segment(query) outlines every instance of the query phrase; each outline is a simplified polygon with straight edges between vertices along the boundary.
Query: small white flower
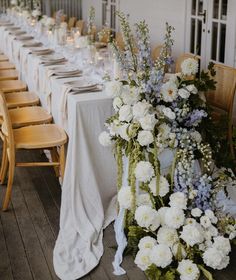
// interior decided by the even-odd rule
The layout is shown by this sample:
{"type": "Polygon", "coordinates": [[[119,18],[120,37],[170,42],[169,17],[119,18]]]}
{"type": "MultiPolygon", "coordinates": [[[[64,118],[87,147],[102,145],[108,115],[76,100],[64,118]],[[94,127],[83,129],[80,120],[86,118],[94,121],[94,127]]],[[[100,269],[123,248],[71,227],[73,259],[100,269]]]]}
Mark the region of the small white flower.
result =
{"type": "Polygon", "coordinates": [[[223,254],[227,255],[231,251],[231,247],[229,239],[226,238],[222,236],[216,236],[218,237],[214,237],[214,242],[213,247],[217,249],[218,250],[223,252],[223,254]]]}
{"type": "Polygon", "coordinates": [[[172,254],[170,249],[167,245],[163,244],[159,244],[159,245],[154,246],[151,252],[150,259],[151,257],[151,262],[155,264],[158,267],[164,268],[171,264],[172,260],[172,254]]]}
{"type": "Polygon", "coordinates": [[[115,97],[113,101],[113,107],[116,112],[118,112],[121,107],[123,104],[123,103],[120,97],[115,97]]]}
{"type": "Polygon", "coordinates": [[[151,179],[154,175],[154,171],[153,167],[150,162],[146,161],[139,161],[134,171],[136,179],[141,182],[143,182],[145,183],[151,180],[151,179]]]}
{"type": "Polygon", "coordinates": [[[113,98],[121,95],[123,84],[121,82],[117,81],[108,81],[105,85],[105,92],[108,97],[112,97],[113,98]]]}
{"type": "Polygon", "coordinates": [[[109,133],[105,131],[104,131],[100,133],[99,137],[99,141],[102,146],[107,147],[112,145],[112,142],[111,137],[109,133]]]}
{"type": "Polygon", "coordinates": [[[159,132],[160,132],[162,137],[164,140],[169,138],[169,136],[171,132],[171,127],[165,123],[161,124],[158,128],[159,132]]]}
{"type": "Polygon", "coordinates": [[[139,119],[140,124],[143,130],[148,130],[152,131],[154,128],[157,122],[157,119],[156,119],[154,114],[146,114],[145,116],[139,119]]]}
{"type": "Polygon", "coordinates": [[[174,207],[182,209],[187,209],[187,199],[184,193],[180,192],[176,192],[174,193],[170,196],[170,200],[169,205],[172,207],[174,207]]]}
{"type": "Polygon", "coordinates": [[[197,221],[193,218],[187,218],[185,221],[186,226],[188,224],[192,224],[193,226],[196,222],[197,221]]]}
{"type": "Polygon", "coordinates": [[[136,102],[138,103],[134,104],[133,109],[133,114],[134,118],[138,120],[139,119],[145,117],[148,113],[151,107],[151,104],[146,101],[141,101],[143,102],[136,102]]]}
{"type": "Polygon", "coordinates": [[[147,193],[143,194],[140,194],[137,199],[137,204],[138,206],[145,205],[152,206],[152,202],[150,198],[150,195],[147,193]]]}
{"type": "Polygon", "coordinates": [[[191,215],[194,217],[200,217],[202,214],[202,210],[198,208],[195,208],[191,210],[191,215]]]}
{"type": "MultiPolygon", "coordinates": [[[[164,197],[169,191],[169,183],[165,177],[161,175],[160,177],[159,188],[160,186],[159,190],[159,194],[157,195],[161,195],[159,196],[164,197]]],[[[152,193],[156,196],[157,194],[156,182],[156,178],[157,177],[153,178],[149,184],[149,187],[152,193]]]]}
{"type": "Polygon", "coordinates": [[[129,124],[124,124],[120,126],[119,127],[119,133],[121,138],[127,141],[131,140],[130,139],[130,137],[129,137],[127,132],[128,130],[129,124]]]}
{"type": "Polygon", "coordinates": [[[193,131],[195,132],[191,132],[190,135],[192,139],[198,143],[200,143],[202,141],[202,137],[200,133],[197,131],[193,131]]]}
{"type": "Polygon", "coordinates": [[[175,243],[179,241],[178,234],[176,230],[172,228],[166,227],[168,226],[162,226],[158,231],[157,238],[157,242],[160,244],[165,244],[170,247],[172,247],[175,243]]]}
{"type": "Polygon", "coordinates": [[[180,89],[179,89],[178,93],[180,97],[184,99],[188,99],[190,95],[190,93],[186,88],[182,88],[180,89]]]}
{"type": "Polygon", "coordinates": [[[197,190],[191,189],[189,192],[189,199],[191,199],[191,200],[195,198],[197,196],[198,192],[197,190]]]}
{"type": "Polygon", "coordinates": [[[171,120],[174,120],[176,117],[175,113],[169,108],[168,107],[164,107],[162,111],[167,118],[171,120]]]}
{"type": "Polygon", "coordinates": [[[175,207],[171,207],[167,209],[165,216],[165,223],[168,227],[176,229],[180,228],[184,223],[185,221],[185,216],[183,210],[179,208],[175,207]]]}
{"type": "Polygon", "coordinates": [[[137,266],[143,271],[145,271],[152,263],[150,257],[152,250],[150,249],[141,249],[143,250],[139,250],[136,256],[134,261],[137,266]]]}
{"type": "Polygon", "coordinates": [[[188,259],[185,259],[180,262],[179,263],[177,270],[180,274],[180,279],[183,280],[197,280],[199,278],[200,272],[197,266],[193,261],[188,259]]]}
{"type": "Polygon", "coordinates": [[[186,87],[186,88],[189,92],[193,94],[197,94],[198,93],[198,89],[192,84],[187,86],[186,87]]]}
{"type": "Polygon", "coordinates": [[[211,225],[211,223],[210,219],[206,216],[202,216],[200,219],[200,224],[205,228],[209,228],[211,225]]]}
{"type": "Polygon", "coordinates": [[[178,89],[176,84],[171,81],[169,82],[164,83],[161,89],[161,91],[162,99],[166,102],[173,102],[178,96],[178,89]]]}
{"type": "Polygon", "coordinates": [[[187,58],[189,59],[184,60],[181,65],[181,69],[183,74],[188,76],[193,75],[195,75],[198,71],[198,61],[196,59],[192,58],[187,58]]]}
{"type": "Polygon", "coordinates": [[[121,106],[121,107],[119,111],[119,120],[122,121],[130,122],[131,121],[133,117],[132,113],[132,109],[130,105],[125,105],[121,106]]]}
{"type": "Polygon", "coordinates": [[[140,96],[137,88],[133,87],[130,88],[129,85],[125,85],[124,87],[123,85],[121,96],[122,99],[125,104],[132,105],[136,104],[140,99],[140,96]]]}
{"type": "Polygon", "coordinates": [[[187,245],[194,246],[195,244],[199,244],[203,242],[204,241],[204,237],[203,232],[200,225],[197,223],[193,224],[188,224],[184,226],[180,236],[186,243],[187,245]]]}
{"type": "Polygon", "coordinates": [[[142,237],[144,238],[140,239],[138,246],[140,250],[145,249],[152,249],[156,244],[157,246],[157,241],[153,238],[149,236],[145,236],[147,237],[142,237]]]}
{"type": "Polygon", "coordinates": [[[142,130],[144,131],[140,131],[138,134],[137,140],[141,146],[147,146],[151,144],[152,142],[153,144],[154,139],[153,134],[149,131],[142,130]]]}
{"type": "Polygon", "coordinates": [[[132,196],[131,187],[129,186],[127,187],[123,187],[119,190],[117,198],[119,203],[120,207],[126,209],[130,209],[131,207],[132,200],[132,196]]]}
{"type": "Polygon", "coordinates": [[[156,210],[155,210],[149,206],[144,205],[137,207],[137,208],[135,212],[135,219],[140,227],[142,227],[149,228],[152,224],[152,223],[155,218],[156,214],[156,210]]]}

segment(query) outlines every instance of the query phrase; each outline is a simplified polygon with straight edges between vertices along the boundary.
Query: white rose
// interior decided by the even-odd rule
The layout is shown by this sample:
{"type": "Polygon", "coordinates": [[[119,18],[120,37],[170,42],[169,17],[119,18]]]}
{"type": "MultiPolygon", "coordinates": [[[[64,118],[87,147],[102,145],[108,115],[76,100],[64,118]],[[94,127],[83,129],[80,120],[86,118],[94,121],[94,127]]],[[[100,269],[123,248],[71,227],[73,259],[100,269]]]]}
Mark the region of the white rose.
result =
{"type": "Polygon", "coordinates": [[[161,93],[162,99],[166,102],[173,102],[178,96],[178,89],[176,85],[176,84],[171,81],[170,82],[164,83],[161,89],[161,93]]]}
{"type": "Polygon", "coordinates": [[[108,97],[112,97],[113,98],[121,95],[123,84],[121,82],[117,81],[108,81],[105,85],[105,92],[108,97]]]}
{"type": "Polygon", "coordinates": [[[188,99],[190,95],[190,93],[187,89],[183,88],[179,89],[178,93],[180,97],[184,99],[188,99]]]}
{"type": "Polygon", "coordinates": [[[149,194],[147,193],[143,194],[140,194],[137,199],[137,204],[138,206],[145,205],[152,206],[152,202],[149,194]]]}
{"type": "Polygon", "coordinates": [[[187,199],[184,193],[180,192],[176,192],[174,193],[170,196],[170,200],[169,205],[172,207],[174,207],[182,209],[187,209],[187,199]]]}
{"type": "Polygon", "coordinates": [[[177,270],[180,274],[180,280],[197,280],[199,278],[200,272],[197,266],[193,261],[188,259],[185,259],[180,262],[179,263],[177,270]]]}
{"type": "Polygon", "coordinates": [[[202,214],[202,210],[198,208],[195,208],[191,210],[191,215],[194,217],[200,217],[202,214]]]}
{"type": "Polygon", "coordinates": [[[120,108],[119,113],[119,120],[122,121],[130,122],[131,121],[133,116],[132,113],[132,109],[130,105],[124,105],[120,108]]]}
{"type": "Polygon", "coordinates": [[[181,69],[183,74],[188,76],[193,75],[195,75],[198,71],[199,66],[198,65],[198,61],[196,59],[192,58],[187,58],[189,59],[184,60],[181,65],[181,69]]]}
{"type": "Polygon", "coordinates": [[[146,161],[139,161],[134,171],[136,179],[141,182],[147,183],[146,182],[150,181],[150,180],[154,175],[154,171],[153,167],[150,162],[146,161]]]}
{"type": "Polygon", "coordinates": [[[132,105],[136,104],[140,99],[140,95],[137,88],[133,87],[130,88],[128,85],[124,85],[126,86],[123,86],[121,96],[122,99],[125,104],[132,105]]]}
{"type": "Polygon", "coordinates": [[[135,104],[134,103],[133,110],[133,114],[134,118],[138,120],[140,118],[142,118],[147,115],[151,107],[151,104],[146,101],[141,101],[143,102],[139,102],[135,104]]]}
{"type": "Polygon", "coordinates": [[[190,224],[183,226],[183,229],[180,236],[187,244],[188,245],[192,247],[193,246],[196,244],[199,244],[203,242],[204,241],[204,237],[203,232],[200,225],[196,223],[194,224],[190,224]]]}
{"type": "Polygon", "coordinates": [[[217,248],[211,247],[212,248],[208,248],[203,254],[203,260],[206,265],[214,269],[218,269],[218,268],[222,263],[225,257],[227,257],[221,252],[223,251],[218,251],[217,248]]]}
{"type": "Polygon", "coordinates": [[[205,228],[209,228],[211,225],[211,223],[210,219],[206,216],[202,216],[200,219],[200,224],[205,228]]]}
{"type": "Polygon", "coordinates": [[[131,140],[130,139],[130,136],[129,138],[127,131],[129,126],[128,124],[124,124],[120,126],[119,127],[119,133],[121,138],[127,141],[131,140]]]}
{"type": "Polygon", "coordinates": [[[148,130],[152,131],[154,128],[157,122],[157,119],[156,119],[154,114],[146,114],[145,116],[139,119],[140,124],[143,130],[148,130]]]}
{"type": "Polygon", "coordinates": [[[169,108],[168,107],[164,107],[162,111],[163,113],[168,119],[173,120],[177,117],[176,116],[174,112],[169,108]]]}
{"type": "Polygon", "coordinates": [[[112,145],[112,142],[111,137],[109,133],[105,131],[101,132],[103,133],[100,133],[99,137],[99,141],[102,146],[107,147],[112,145]]]}
{"type": "Polygon", "coordinates": [[[150,257],[152,250],[150,249],[141,249],[143,250],[139,250],[136,256],[134,261],[137,266],[143,271],[145,271],[152,263],[150,257]]]}
{"type": "Polygon", "coordinates": [[[149,131],[148,131],[142,130],[144,131],[140,131],[138,134],[137,140],[141,146],[147,146],[152,143],[153,143],[154,139],[153,134],[149,131]]]}
{"type": "Polygon", "coordinates": [[[157,241],[153,238],[149,236],[145,236],[147,237],[142,237],[144,238],[140,239],[138,246],[138,247],[140,250],[145,249],[152,249],[156,244],[157,246],[157,241]]]}
{"type": "Polygon", "coordinates": [[[155,218],[156,214],[156,210],[155,210],[149,206],[144,205],[137,207],[137,208],[135,212],[135,219],[140,227],[142,227],[149,228],[152,224],[152,223],[155,218]]]}
{"type": "Polygon", "coordinates": [[[198,93],[198,89],[192,84],[187,86],[186,87],[186,88],[189,92],[193,94],[197,94],[198,93]]]}
{"type": "MultiPolygon", "coordinates": [[[[160,178],[159,190],[159,194],[158,195],[161,195],[159,196],[164,197],[169,191],[169,183],[165,177],[161,175],[160,178]]],[[[153,178],[149,184],[149,187],[152,193],[156,196],[157,194],[156,182],[156,178],[157,177],[153,178]]]]}
{"type": "Polygon", "coordinates": [[[179,241],[178,234],[176,230],[172,228],[166,227],[168,226],[163,226],[158,230],[157,237],[157,242],[160,244],[165,244],[170,247],[172,247],[175,243],[179,241]]]}
{"type": "Polygon", "coordinates": [[[158,267],[164,268],[171,264],[172,260],[172,254],[170,249],[167,245],[163,244],[159,244],[159,245],[154,246],[151,252],[150,259],[151,257],[151,262],[155,264],[158,267]]]}
{"type": "Polygon", "coordinates": [[[184,223],[185,221],[185,216],[183,210],[179,208],[173,207],[171,207],[167,209],[165,216],[165,223],[168,227],[176,229],[180,228],[184,223]]]}
{"type": "Polygon", "coordinates": [[[119,190],[117,198],[119,203],[120,207],[126,209],[130,209],[131,207],[132,200],[132,196],[131,187],[129,186],[127,187],[123,187],[119,190]]]}
{"type": "Polygon", "coordinates": [[[218,237],[214,237],[214,242],[213,247],[220,251],[221,251],[226,255],[230,253],[231,249],[231,247],[229,239],[226,238],[222,236],[216,236],[218,237]]]}
{"type": "Polygon", "coordinates": [[[118,112],[121,107],[123,104],[123,103],[120,97],[115,97],[113,101],[113,107],[116,112],[118,112]]]}

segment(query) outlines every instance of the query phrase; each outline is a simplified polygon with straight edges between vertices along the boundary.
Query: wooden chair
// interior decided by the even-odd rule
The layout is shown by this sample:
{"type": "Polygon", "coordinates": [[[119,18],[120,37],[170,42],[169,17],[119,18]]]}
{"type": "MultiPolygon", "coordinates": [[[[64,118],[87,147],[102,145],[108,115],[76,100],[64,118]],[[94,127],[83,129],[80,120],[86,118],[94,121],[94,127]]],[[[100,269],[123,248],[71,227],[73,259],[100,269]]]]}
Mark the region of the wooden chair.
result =
{"type": "Polygon", "coordinates": [[[5,93],[5,97],[7,105],[7,106],[9,109],[13,108],[31,106],[37,105],[41,102],[40,101],[38,97],[35,93],[31,92],[13,92],[9,93],[5,93]]]}
{"type": "Polygon", "coordinates": [[[69,30],[75,26],[76,22],[76,17],[71,17],[68,22],[68,28],[69,30]]]}
{"type": "Polygon", "coordinates": [[[87,34],[91,37],[91,38],[94,42],[96,38],[97,29],[96,26],[93,26],[91,31],[89,31],[91,32],[87,34]]]}
{"type": "Polygon", "coordinates": [[[116,34],[115,41],[116,39],[116,43],[119,48],[119,49],[123,51],[125,48],[125,46],[122,34],[121,32],[117,32],[116,34]]]}
{"type": "Polygon", "coordinates": [[[8,173],[8,179],[6,192],[3,205],[3,211],[7,210],[9,205],[12,191],[12,187],[15,167],[44,166],[56,166],[60,168],[61,173],[61,177],[63,178],[65,165],[65,148],[64,146],[67,141],[67,137],[63,129],[54,124],[48,124],[29,126],[24,127],[16,129],[12,129],[12,125],[9,112],[7,108],[5,99],[4,94],[0,91],[0,111],[2,112],[3,120],[2,129],[2,133],[5,138],[6,147],[6,160],[9,164],[8,173]],[[59,155],[56,161],[48,162],[16,162],[16,152],[21,149],[25,150],[48,149],[56,149],[59,148],[59,155]]]}
{"type": "Polygon", "coordinates": [[[4,70],[15,69],[15,65],[13,63],[7,62],[0,62],[0,70],[4,70]]]}
{"type": "Polygon", "coordinates": [[[153,61],[156,61],[157,59],[160,55],[161,51],[163,47],[163,45],[159,45],[155,47],[152,52],[151,55],[153,61]]]}
{"type": "Polygon", "coordinates": [[[214,68],[216,72],[216,76],[214,78],[217,83],[216,86],[216,90],[212,91],[208,91],[206,94],[207,101],[212,109],[212,115],[213,121],[218,121],[222,116],[226,116],[228,120],[228,127],[227,136],[230,148],[231,155],[235,158],[233,143],[233,138],[232,134],[233,130],[232,116],[233,112],[233,106],[236,88],[236,69],[220,64],[215,64],[214,68]]]}
{"type": "Polygon", "coordinates": [[[77,27],[79,29],[80,35],[83,35],[84,24],[84,20],[78,20],[76,23],[75,27],[77,27]]]}
{"type": "Polygon", "coordinates": [[[8,57],[3,54],[0,54],[0,62],[4,62],[9,61],[8,57]]]}
{"type": "Polygon", "coordinates": [[[18,72],[16,70],[10,69],[12,70],[4,70],[0,71],[0,81],[7,80],[17,80],[18,78],[18,72]]]}
{"type": "Polygon", "coordinates": [[[175,68],[175,72],[177,73],[181,72],[181,65],[183,61],[189,58],[191,58],[196,59],[200,64],[200,57],[189,53],[185,53],[181,55],[177,58],[175,68]]]}
{"type": "Polygon", "coordinates": [[[4,81],[0,81],[0,91],[2,91],[4,93],[15,92],[26,91],[27,89],[27,85],[23,82],[19,80],[6,80],[4,81]]]}
{"type": "Polygon", "coordinates": [[[102,35],[99,39],[99,42],[106,44],[108,44],[110,40],[111,30],[112,29],[105,27],[107,28],[103,28],[102,32],[104,33],[103,36],[102,35]]]}

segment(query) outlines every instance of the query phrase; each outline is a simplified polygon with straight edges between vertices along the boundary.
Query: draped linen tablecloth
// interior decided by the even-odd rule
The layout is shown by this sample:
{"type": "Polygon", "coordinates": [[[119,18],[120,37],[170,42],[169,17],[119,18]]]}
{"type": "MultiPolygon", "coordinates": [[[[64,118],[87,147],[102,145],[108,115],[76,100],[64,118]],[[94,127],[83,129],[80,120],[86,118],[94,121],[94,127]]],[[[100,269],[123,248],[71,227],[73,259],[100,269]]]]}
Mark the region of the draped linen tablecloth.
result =
{"type": "Polygon", "coordinates": [[[40,58],[28,53],[29,49],[22,47],[22,42],[15,40],[13,36],[2,27],[0,27],[0,47],[3,52],[7,54],[12,62],[14,62],[22,80],[27,82],[29,90],[34,91],[39,97],[44,108],[51,112],[55,123],[62,125],[67,132],[69,137],[65,174],[62,189],[62,200],[60,216],[60,231],[56,243],[54,254],[54,267],[57,275],[63,280],[73,280],[81,277],[89,272],[98,264],[103,252],[103,246],[102,242],[103,234],[103,229],[116,217],[116,202],[115,198],[116,192],[116,164],[111,150],[101,146],[98,141],[98,136],[104,129],[104,123],[107,118],[113,114],[112,109],[112,100],[106,97],[104,92],[86,93],[67,96],[67,121],[62,123],[61,101],[63,97],[63,90],[64,84],[70,79],[58,79],[46,76],[48,67],[40,64],[40,58]]]}

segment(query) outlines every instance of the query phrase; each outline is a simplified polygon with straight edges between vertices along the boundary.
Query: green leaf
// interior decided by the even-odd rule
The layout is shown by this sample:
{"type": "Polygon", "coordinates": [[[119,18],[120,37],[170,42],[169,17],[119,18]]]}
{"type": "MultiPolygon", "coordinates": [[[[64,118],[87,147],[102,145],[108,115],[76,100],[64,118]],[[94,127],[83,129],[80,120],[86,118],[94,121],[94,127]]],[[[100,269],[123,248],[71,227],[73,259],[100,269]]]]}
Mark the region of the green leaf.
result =
{"type": "Polygon", "coordinates": [[[211,280],[213,280],[213,277],[211,273],[201,265],[198,265],[199,268],[202,272],[206,279],[211,280]]]}
{"type": "Polygon", "coordinates": [[[176,271],[174,269],[170,269],[172,270],[167,271],[165,275],[161,278],[163,278],[163,280],[175,280],[175,275],[176,271]]]}
{"type": "Polygon", "coordinates": [[[150,265],[146,271],[145,272],[145,273],[149,280],[160,280],[161,275],[162,273],[160,269],[156,267],[157,266],[153,264],[151,265],[150,265]]]}

